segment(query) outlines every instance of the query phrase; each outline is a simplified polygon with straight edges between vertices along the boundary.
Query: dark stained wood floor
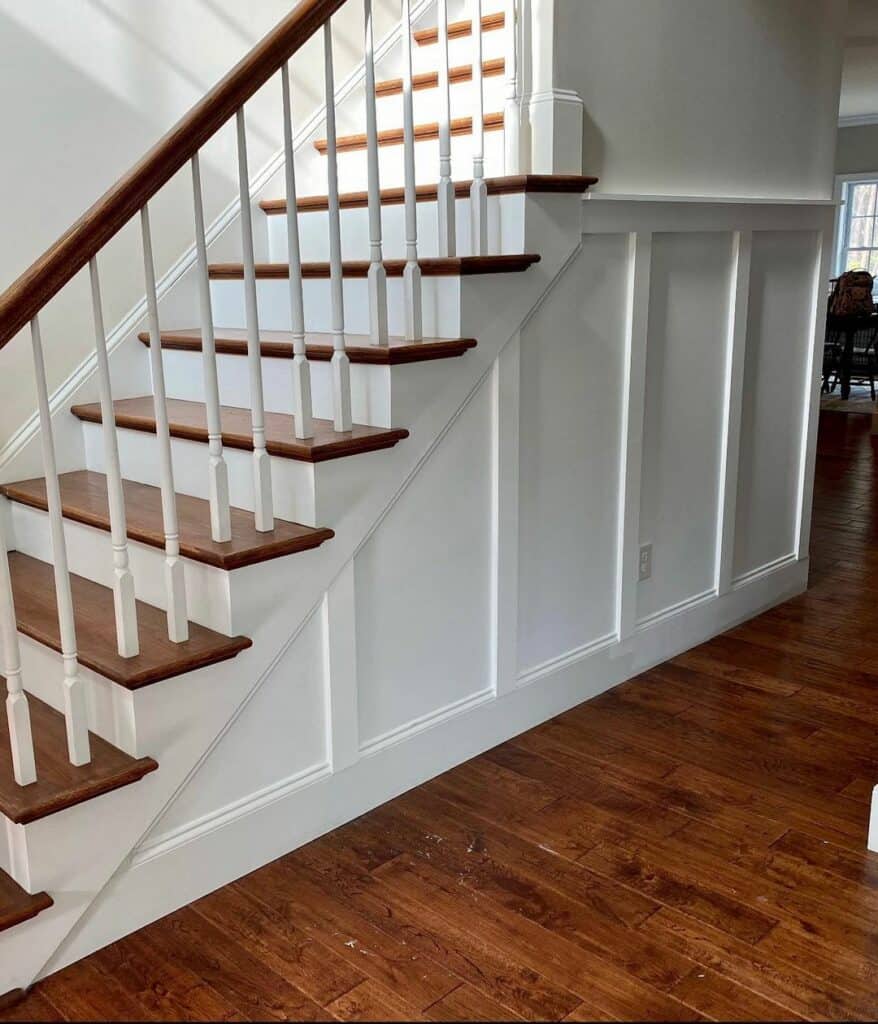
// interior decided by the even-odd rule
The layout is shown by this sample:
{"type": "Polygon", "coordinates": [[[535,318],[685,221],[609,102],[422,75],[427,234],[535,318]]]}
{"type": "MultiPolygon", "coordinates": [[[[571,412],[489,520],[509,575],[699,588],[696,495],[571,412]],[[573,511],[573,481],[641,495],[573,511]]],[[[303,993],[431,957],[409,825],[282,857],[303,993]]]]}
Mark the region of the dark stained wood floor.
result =
{"type": "Polygon", "coordinates": [[[878,501],[875,494],[877,442],[870,439],[868,417],[825,414],[821,425],[811,588],[807,594],[476,759],[49,979],[3,1019],[416,1019],[717,1020],[875,1018],[878,1010],[878,857],[865,852],[869,795],[878,777],[878,501]]]}

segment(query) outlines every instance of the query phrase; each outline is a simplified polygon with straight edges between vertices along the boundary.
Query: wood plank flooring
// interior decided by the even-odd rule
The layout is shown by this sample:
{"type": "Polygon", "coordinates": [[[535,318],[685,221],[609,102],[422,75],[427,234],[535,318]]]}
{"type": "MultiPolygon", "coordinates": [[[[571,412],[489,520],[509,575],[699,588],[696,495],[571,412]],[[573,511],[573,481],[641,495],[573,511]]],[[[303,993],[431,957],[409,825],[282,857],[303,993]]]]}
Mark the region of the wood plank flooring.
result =
{"type": "Polygon", "coordinates": [[[869,800],[878,772],[878,507],[875,490],[878,442],[869,436],[869,418],[828,413],[822,418],[816,489],[811,590],[807,594],[493,750],[39,984],[4,1020],[66,1019],[609,1020],[874,1019],[878,1010],[878,857],[864,852],[869,800]]]}

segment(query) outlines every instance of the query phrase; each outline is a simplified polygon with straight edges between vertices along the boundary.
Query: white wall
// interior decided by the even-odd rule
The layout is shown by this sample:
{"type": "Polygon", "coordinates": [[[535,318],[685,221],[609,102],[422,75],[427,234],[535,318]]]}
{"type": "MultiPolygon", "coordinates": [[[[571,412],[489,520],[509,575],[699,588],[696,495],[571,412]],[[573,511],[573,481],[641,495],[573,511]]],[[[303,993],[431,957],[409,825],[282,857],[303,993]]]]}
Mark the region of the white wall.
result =
{"type": "MultiPolygon", "coordinates": [[[[295,5],[289,0],[43,0],[36,3],[0,0],[0,92],[4,97],[4,158],[0,165],[0,292],[6,288],[235,65],[295,5]]],[[[49,305],[43,319],[50,389],[60,385],[94,348],[86,275],[80,275],[49,305]]],[[[127,227],[100,257],[107,328],[112,329],[144,295],[138,225],[127,227]]],[[[157,272],[164,273],[193,242],[190,176],[185,168],[151,204],[157,272]]],[[[28,339],[23,332],[0,354],[0,447],[36,407],[28,339]]],[[[207,220],[212,221],[238,194],[233,126],[228,126],[204,149],[202,164],[207,220]]],[[[251,171],[254,175],[282,145],[279,80],[274,80],[247,106],[251,171]]],[[[294,116],[298,125],[322,104],[322,43],[315,37],[294,60],[294,116]]],[[[338,81],[362,55],[360,5],[350,4],[334,19],[338,81]]],[[[375,5],[378,38],[398,19],[398,4],[384,0],[375,5]]]]}
{"type": "Polygon", "coordinates": [[[831,196],[846,0],[558,0],[554,38],[556,54],[554,87],[578,91],[585,104],[584,170],[602,177],[600,188],[611,193],[820,198],[831,196]]]}
{"type": "Polygon", "coordinates": [[[839,127],[836,160],[836,174],[865,174],[878,173],[878,123],[874,124],[839,127]]]}
{"type": "Polygon", "coordinates": [[[869,116],[878,113],[878,7],[873,0],[849,0],[840,109],[841,118],[869,116]]]}

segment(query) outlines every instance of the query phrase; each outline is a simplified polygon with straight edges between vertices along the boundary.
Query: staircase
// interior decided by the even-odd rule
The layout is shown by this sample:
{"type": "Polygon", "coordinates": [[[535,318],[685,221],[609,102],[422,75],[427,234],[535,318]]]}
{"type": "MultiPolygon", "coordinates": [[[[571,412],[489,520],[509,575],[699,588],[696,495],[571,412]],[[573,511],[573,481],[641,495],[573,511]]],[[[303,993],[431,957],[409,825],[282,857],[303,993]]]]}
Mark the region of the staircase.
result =
{"type": "MultiPolygon", "coordinates": [[[[8,712],[0,726],[0,804],[7,842],[0,846],[0,994],[22,989],[59,964],[52,959],[279,655],[440,438],[578,244],[578,200],[594,178],[525,175],[516,122],[520,117],[515,4],[484,13],[476,2],[451,21],[446,0],[422,8],[414,31],[406,0],[398,43],[381,62],[389,77],[376,81],[369,0],[365,0],[365,133],[337,137],[334,101],[326,108],[325,136],[308,144],[325,164],[326,194],[296,197],[297,150],[291,140],[288,60],[313,35],[324,33],[327,95],[334,96],[330,19],[343,0],[306,0],[172,132],[0,299],[0,345],[30,324],[40,409],[41,472],[33,463],[37,441],[4,468],[0,502],[0,614],[8,712]],[[42,360],[59,339],[40,337],[39,313],[52,296],[89,264],[96,330],[96,374],[67,407],[51,409],[42,360]],[[192,166],[197,258],[190,275],[190,319],[166,323],[152,262],[148,201],[187,162],[192,166]],[[147,315],[133,345],[108,354],[97,258],[107,239],[137,217],[143,233],[147,315]],[[201,204],[198,150],[230,118],[237,118],[241,196],[240,262],[212,262],[201,204]],[[263,197],[252,209],[243,103],[280,71],[284,93],[286,198],[263,197]],[[269,250],[257,259],[253,219],[263,218],[269,250]],[[470,171],[452,181],[452,164],[470,171]],[[416,121],[417,106],[436,118],[416,121]],[[113,397],[121,377],[127,396],[113,397]]],[[[347,767],[336,749],[331,770],[347,767]]]]}

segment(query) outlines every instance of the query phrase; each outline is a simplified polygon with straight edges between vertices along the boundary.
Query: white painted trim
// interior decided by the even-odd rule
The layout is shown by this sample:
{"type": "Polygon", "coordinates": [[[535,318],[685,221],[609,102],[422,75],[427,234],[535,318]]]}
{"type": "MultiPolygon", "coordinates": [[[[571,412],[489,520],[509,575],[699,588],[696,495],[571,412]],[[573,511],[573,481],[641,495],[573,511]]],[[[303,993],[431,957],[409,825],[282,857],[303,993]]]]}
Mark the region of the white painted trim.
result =
{"type": "Polygon", "coordinates": [[[547,660],[527,670],[518,677],[517,688],[528,686],[557,672],[568,666],[573,665],[602,651],[614,645],[619,641],[619,636],[615,631],[573,649],[563,654],[547,660]]]}
{"type": "Polygon", "coordinates": [[[326,693],[326,741],[333,772],[337,772],[355,763],[359,756],[359,720],[357,674],[355,563],[352,559],[326,593],[323,604],[324,674],[326,693]]]}
{"type": "Polygon", "coordinates": [[[878,124],[878,113],[872,113],[870,114],[850,115],[840,116],[838,120],[838,127],[841,128],[874,125],[878,124]]]}
{"type": "MultiPolygon", "coordinates": [[[[50,410],[53,417],[72,401],[75,394],[97,371],[97,356],[92,352],[50,396],[50,410]]],[[[109,355],[145,322],[148,312],[145,294],[107,336],[107,350],[109,355]]],[[[165,274],[160,276],[156,284],[156,295],[159,303],[183,277],[198,264],[195,242],[183,253],[165,274]]],[[[39,416],[35,411],[0,449],[0,470],[20,453],[39,431],[39,416]]],[[[263,190],[285,165],[285,148],[281,147],[250,180],[250,202],[255,202],[263,190]]],[[[206,229],[205,239],[208,249],[240,215],[240,199],[235,197],[206,229]]],[[[325,103],[306,121],[295,135],[293,144],[296,151],[308,143],[326,119],[325,103]]],[[[339,105],[365,81],[365,63],[361,61],[335,90],[335,105],[339,105]]],[[[375,49],[375,61],[380,61],[401,37],[401,22],[397,22],[375,49]]],[[[412,22],[416,21],[432,4],[434,0],[419,0],[412,7],[412,22]]]]}
{"type": "Polygon", "coordinates": [[[809,337],[808,350],[803,388],[799,478],[798,483],[798,512],[796,530],[795,550],[799,559],[807,557],[809,551],[820,406],[820,400],[828,291],[829,268],[832,250],[832,227],[827,223],[825,230],[818,235],[815,257],[809,337]]]}
{"type": "Polygon", "coordinates": [[[493,449],[492,568],[493,676],[495,689],[499,695],[515,688],[518,672],[519,518],[520,416],[520,332],[503,349],[494,365],[493,380],[494,426],[493,449]]]}
{"type": "Polygon", "coordinates": [[[332,774],[331,767],[327,762],[312,766],[274,783],[152,840],[137,848],[128,862],[130,867],[138,867],[154,859],[165,855],[194,840],[203,838],[211,833],[266,807],[332,774]]]}
{"type": "Polygon", "coordinates": [[[753,583],[794,563],[807,561],[799,558],[794,552],[773,560],[734,579],[731,589],[737,591],[753,583]]]}
{"type": "Polygon", "coordinates": [[[698,606],[706,603],[714,599],[718,596],[716,589],[712,587],[698,594],[691,596],[637,621],[636,631],[641,632],[654,627],[698,606]]]}
{"type": "Polygon", "coordinates": [[[736,232],[733,238],[732,269],[729,300],[728,340],[727,342],[723,427],[721,446],[720,486],[718,498],[719,520],[717,531],[715,586],[720,596],[731,589],[734,563],[741,431],[743,406],[744,372],[746,353],[753,232],[749,231],[736,232]]]}
{"type": "Polygon", "coordinates": [[[583,202],[598,202],[602,201],[721,205],[738,205],[802,206],[817,207],[835,205],[833,200],[802,197],[743,196],[691,195],[624,193],[613,193],[597,191],[591,189],[582,196],[583,202]]]}
{"type": "Polygon", "coordinates": [[[644,420],[646,391],[646,369],[652,247],[652,234],[648,232],[632,232],[629,236],[629,274],[627,290],[627,317],[622,410],[622,462],[619,475],[620,486],[618,516],[616,618],[618,636],[623,642],[633,634],[636,622],[640,533],[640,515],[644,420]]]}
{"type": "Polygon", "coordinates": [[[390,747],[408,740],[428,729],[433,728],[472,709],[496,699],[496,695],[493,686],[486,689],[447,704],[384,733],[366,743],[360,749],[360,755],[365,758],[376,755],[390,747]]]}

